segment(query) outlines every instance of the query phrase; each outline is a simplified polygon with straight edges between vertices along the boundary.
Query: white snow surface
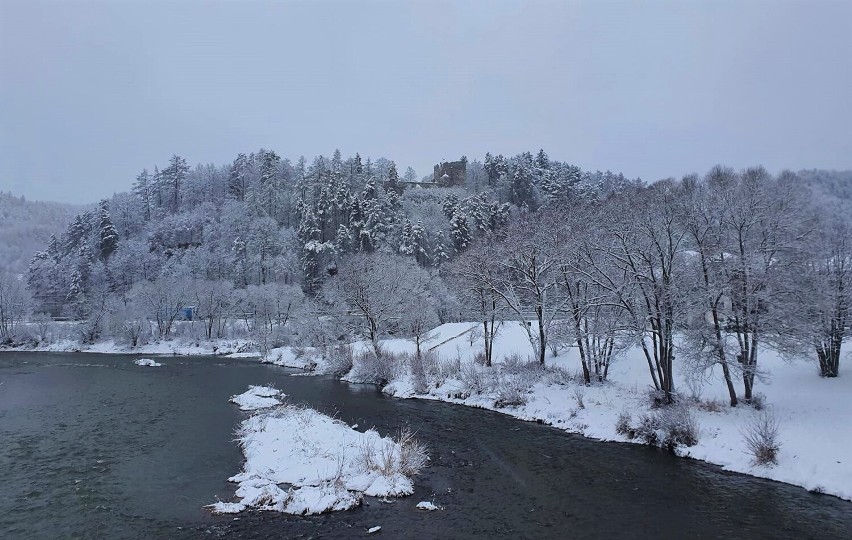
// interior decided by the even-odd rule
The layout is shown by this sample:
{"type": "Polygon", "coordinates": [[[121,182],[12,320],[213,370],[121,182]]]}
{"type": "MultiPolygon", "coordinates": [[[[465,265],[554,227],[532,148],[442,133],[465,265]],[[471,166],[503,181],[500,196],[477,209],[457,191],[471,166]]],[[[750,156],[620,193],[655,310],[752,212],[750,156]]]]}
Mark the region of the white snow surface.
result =
{"type": "Polygon", "coordinates": [[[260,354],[255,346],[250,340],[238,339],[190,340],[178,338],[177,339],[156,341],[135,347],[118,344],[113,340],[100,341],[93,344],[81,344],[78,340],[66,339],[61,339],[54,342],[32,346],[13,347],[12,350],[20,350],[44,352],[80,352],[110,354],[139,354],[165,356],[225,356],[237,358],[259,358],[260,354]]]}
{"type": "Polygon", "coordinates": [[[442,509],[442,508],[429,501],[421,501],[416,505],[416,509],[424,510],[429,511],[433,511],[442,509]]]}
{"type": "Polygon", "coordinates": [[[280,398],[287,397],[282,392],[272,387],[262,386],[250,386],[248,390],[242,394],[237,395],[230,397],[230,402],[238,405],[241,410],[246,411],[251,411],[273,407],[281,404],[280,398]]]}
{"type": "MultiPolygon", "coordinates": [[[[251,508],[301,515],[316,514],[353,508],[361,503],[363,496],[398,497],[413,494],[413,483],[400,464],[401,446],[389,437],[382,437],[374,430],[359,432],[345,423],[308,408],[282,404],[274,408],[260,411],[242,422],[238,431],[239,439],[246,461],[242,472],[228,479],[239,484],[235,502],[217,502],[208,507],[215,513],[235,513],[251,508]],[[378,465],[386,455],[392,465],[384,470],[378,465]]],[[[261,394],[270,394],[272,389],[265,387],[252,387],[243,396],[249,394],[257,398],[275,399],[261,394]]]]}
{"type": "Polygon", "coordinates": [[[139,366],[150,367],[160,367],[164,365],[151,359],[142,358],[137,360],[133,363],[139,366]]]}
{"type": "MultiPolygon", "coordinates": [[[[769,348],[759,350],[759,369],[767,375],[755,384],[755,392],[765,395],[766,408],[780,423],[778,464],[770,467],[755,465],[743,439],[743,431],[758,412],[746,405],[730,408],[720,368],[709,371],[697,392],[702,408],[692,398],[679,362],[675,367],[675,384],[691,407],[700,427],[699,440],[695,446],[678,448],[677,454],[720,465],[723,469],[788,483],[852,500],[852,422],[848,419],[852,409],[852,374],[829,379],[819,377],[815,360],[806,358],[788,361],[769,348]]],[[[490,369],[508,381],[526,376],[529,383],[525,405],[500,407],[496,390],[465,396],[462,382],[452,377],[440,382],[431,381],[425,393],[417,394],[407,369],[383,389],[388,394],[404,398],[432,399],[496,410],[523,420],[540,421],[558,428],[599,440],[632,442],[614,430],[621,411],[630,412],[635,423],[641,414],[651,412],[648,392],[653,388],[646,361],[639,348],[627,352],[612,364],[607,383],[582,387],[584,408],[579,407],[574,393],[578,383],[551,376],[516,375],[506,368],[503,360],[514,352],[529,358],[533,350],[519,322],[506,322],[495,341],[494,367],[473,366],[473,356],[483,348],[482,338],[469,341],[469,331],[478,323],[449,323],[432,331],[434,338],[425,348],[433,347],[443,361],[458,359],[462,365],[484,372],[490,369]]],[[[576,348],[570,348],[553,357],[548,351],[547,366],[561,367],[575,374],[581,369],[576,348]]],[[[391,339],[381,342],[386,351],[414,354],[414,342],[404,339],[391,339]]],[[[369,348],[369,342],[355,343],[356,352],[369,348]]],[[[738,392],[742,394],[742,382],[735,379],[738,392]]]]}

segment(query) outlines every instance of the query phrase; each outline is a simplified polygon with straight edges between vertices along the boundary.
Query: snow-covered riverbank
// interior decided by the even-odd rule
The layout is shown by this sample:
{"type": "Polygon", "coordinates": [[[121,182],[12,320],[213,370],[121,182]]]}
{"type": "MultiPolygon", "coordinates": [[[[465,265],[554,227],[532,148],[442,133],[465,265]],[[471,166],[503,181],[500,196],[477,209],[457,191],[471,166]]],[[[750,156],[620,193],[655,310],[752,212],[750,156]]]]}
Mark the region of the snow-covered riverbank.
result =
{"type": "MultiPolygon", "coordinates": [[[[430,344],[441,359],[435,366],[426,366],[425,380],[416,381],[409,366],[397,366],[383,391],[396,397],[438,400],[495,410],[527,421],[537,421],[598,440],[631,442],[615,430],[620,415],[629,415],[634,422],[652,411],[648,393],[651,388],[646,362],[639,351],[630,351],[610,368],[610,380],[604,385],[580,386],[573,375],[580,367],[576,350],[570,349],[547,359],[548,370],[504,360],[515,353],[526,359],[531,349],[523,331],[516,323],[507,323],[495,343],[495,367],[486,369],[472,360],[481,347],[481,339],[469,340],[470,323],[454,323],[436,328],[430,344]]],[[[717,464],[727,470],[780,481],[852,500],[852,424],[848,420],[852,407],[852,378],[820,379],[815,363],[803,361],[789,363],[765,348],[761,353],[760,366],[768,375],[755,389],[765,396],[766,408],[780,423],[778,464],[770,467],[753,464],[742,433],[759,412],[749,406],[729,407],[720,372],[708,373],[700,387],[686,388],[684,374],[676,372],[676,384],[689,401],[690,411],[700,427],[697,445],[677,448],[677,454],[717,464]]],[[[272,350],[266,360],[276,364],[322,372],[329,369],[329,360],[315,354],[298,355],[290,348],[272,350]]],[[[382,342],[385,351],[412,354],[415,346],[411,341],[396,339],[382,342]]],[[[357,380],[357,353],[369,347],[364,343],[355,343],[356,366],[344,379],[357,380]]]]}
{"type": "Polygon", "coordinates": [[[0,348],[0,350],[35,352],[80,352],[104,354],[148,355],[157,356],[223,356],[256,358],[260,356],[254,343],[246,339],[192,340],[177,338],[178,339],[157,341],[135,347],[119,344],[112,340],[99,341],[92,344],[84,344],[72,339],[62,339],[48,343],[0,348]]]}
{"type": "Polygon", "coordinates": [[[228,480],[239,484],[236,494],[238,501],[213,503],[210,507],[214,513],[237,513],[250,508],[302,515],[350,509],[360,504],[364,496],[385,497],[402,497],[413,493],[413,477],[428,459],[423,449],[406,433],[395,439],[381,436],[374,430],[360,432],[344,423],[311,409],[283,403],[285,396],[274,388],[251,386],[248,391],[230,400],[244,410],[259,411],[241,423],[238,436],[246,461],[243,471],[228,480]]]}

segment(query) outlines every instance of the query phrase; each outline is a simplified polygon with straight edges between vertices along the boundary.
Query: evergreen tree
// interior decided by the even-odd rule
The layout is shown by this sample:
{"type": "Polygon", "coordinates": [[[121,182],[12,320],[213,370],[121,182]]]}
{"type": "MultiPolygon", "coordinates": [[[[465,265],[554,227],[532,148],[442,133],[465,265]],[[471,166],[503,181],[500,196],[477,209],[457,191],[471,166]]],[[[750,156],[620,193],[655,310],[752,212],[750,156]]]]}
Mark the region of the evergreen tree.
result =
{"type": "Polygon", "coordinates": [[[162,171],[163,181],[163,185],[168,187],[168,200],[167,205],[172,213],[177,212],[180,208],[182,194],[181,190],[189,169],[185,159],[175,154],[169,161],[169,166],[162,171]]]}
{"type": "Polygon", "coordinates": [[[402,194],[403,189],[400,183],[399,176],[395,164],[392,160],[389,165],[388,172],[388,178],[385,187],[386,191],[395,193],[398,195],[402,194]]]}
{"type": "Polygon", "coordinates": [[[118,246],[119,238],[118,234],[112,222],[109,210],[108,201],[105,199],[100,202],[99,209],[100,213],[99,228],[99,247],[101,259],[106,260],[114,253],[118,246]]]}
{"type": "Polygon", "coordinates": [[[241,202],[245,200],[246,194],[248,187],[248,159],[245,153],[239,153],[237,157],[230,166],[227,187],[227,193],[229,197],[241,202]]]}
{"type": "Polygon", "coordinates": [[[419,221],[411,227],[410,242],[415,259],[420,267],[426,267],[429,263],[429,252],[427,236],[422,224],[419,221]]]}
{"type": "Polygon", "coordinates": [[[143,221],[150,221],[151,217],[152,197],[152,190],[151,179],[147,169],[144,169],[137,177],[132,189],[133,192],[139,201],[142,212],[143,221]]]}
{"type": "Polygon", "coordinates": [[[460,253],[470,245],[472,238],[467,219],[462,213],[457,213],[450,219],[450,235],[456,252],[460,253]]]}

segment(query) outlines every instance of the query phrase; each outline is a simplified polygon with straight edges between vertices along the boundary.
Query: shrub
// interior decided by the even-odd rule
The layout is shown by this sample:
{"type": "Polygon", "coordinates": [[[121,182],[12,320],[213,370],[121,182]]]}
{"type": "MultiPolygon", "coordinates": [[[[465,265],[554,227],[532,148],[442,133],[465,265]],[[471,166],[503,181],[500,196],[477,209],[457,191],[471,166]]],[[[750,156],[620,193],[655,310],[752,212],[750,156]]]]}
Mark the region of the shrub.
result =
{"type": "Polygon", "coordinates": [[[688,407],[684,405],[676,405],[661,409],[657,412],[643,415],[640,419],[638,425],[631,431],[629,424],[629,415],[624,418],[620,415],[616,430],[632,439],[637,438],[648,445],[666,448],[672,451],[681,446],[693,446],[697,443],[699,434],[699,426],[697,420],[688,407]],[[627,425],[622,424],[627,421],[627,425]]]}
{"type": "Polygon", "coordinates": [[[504,357],[502,363],[503,371],[509,373],[513,374],[518,372],[523,369],[523,365],[527,362],[521,357],[519,353],[514,353],[504,357]]]}
{"type": "Polygon", "coordinates": [[[725,405],[719,400],[712,399],[712,400],[699,401],[698,408],[706,412],[715,412],[713,413],[721,412],[725,409],[725,405]]]}
{"type": "Polygon", "coordinates": [[[475,364],[483,366],[485,366],[487,362],[486,361],[487,359],[484,351],[477,351],[474,356],[473,360],[475,364]]]}
{"type": "Polygon", "coordinates": [[[326,373],[330,374],[336,377],[342,377],[352,370],[355,358],[354,349],[351,344],[342,344],[327,348],[325,356],[326,362],[326,373]]]}
{"type": "Polygon", "coordinates": [[[618,416],[615,428],[617,433],[626,437],[631,440],[636,436],[635,431],[631,428],[632,417],[630,413],[626,411],[622,411],[618,416]]]}
{"type": "Polygon", "coordinates": [[[374,384],[378,385],[382,387],[386,385],[396,377],[402,359],[399,355],[385,351],[381,351],[381,355],[372,350],[367,350],[354,357],[353,365],[350,375],[350,380],[357,383],[374,384]]]}
{"type": "Polygon", "coordinates": [[[659,413],[661,429],[663,433],[662,445],[672,450],[680,446],[684,446],[688,447],[693,446],[698,443],[699,429],[697,420],[688,406],[684,405],[677,405],[662,409],[659,413]]]}
{"type": "Polygon", "coordinates": [[[458,374],[459,380],[461,384],[461,395],[464,398],[474,395],[479,395],[485,393],[490,389],[491,383],[489,376],[483,369],[473,364],[464,364],[458,374]]]}
{"type": "Polygon", "coordinates": [[[566,386],[576,383],[576,377],[567,369],[561,366],[549,366],[546,370],[546,375],[549,383],[566,386]]]}
{"type": "Polygon", "coordinates": [[[396,444],[388,444],[384,441],[378,441],[378,448],[375,440],[368,437],[362,437],[356,460],[356,466],[363,471],[374,471],[389,477],[399,473],[409,476],[418,474],[428,463],[429,459],[426,447],[416,440],[413,433],[407,429],[402,429],[393,440],[396,444]]]}
{"type": "Polygon", "coordinates": [[[408,360],[412,378],[415,393],[424,394],[428,392],[430,377],[437,379],[434,376],[438,370],[438,362],[436,354],[430,351],[423,352],[419,355],[412,355],[408,356],[408,360]]]}
{"type": "Polygon", "coordinates": [[[573,394],[576,402],[579,409],[584,409],[585,407],[583,399],[585,394],[586,387],[583,385],[576,385],[573,389],[573,394]]]}
{"type": "Polygon", "coordinates": [[[752,397],[747,403],[753,408],[757,411],[761,411],[765,409],[766,403],[766,399],[763,393],[754,393],[752,397]]]}
{"type": "Polygon", "coordinates": [[[645,414],[641,416],[638,424],[634,430],[634,438],[636,438],[648,445],[655,446],[658,444],[660,438],[658,433],[660,425],[659,417],[655,414],[645,414]]]}
{"type": "Polygon", "coordinates": [[[448,379],[454,378],[458,378],[461,368],[461,361],[458,356],[453,358],[445,359],[440,359],[434,355],[434,362],[427,362],[426,366],[427,370],[427,377],[433,381],[436,387],[442,386],[448,379]]]}
{"type": "Polygon", "coordinates": [[[497,378],[495,386],[496,398],[495,407],[519,406],[527,404],[530,385],[524,382],[522,378],[518,377],[508,377],[501,375],[497,378]]]}
{"type": "Polygon", "coordinates": [[[771,413],[765,412],[753,417],[742,433],[748,451],[753,457],[754,464],[766,466],[777,465],[777,455],[781,446],[778,440],[780,426],[776,418],[771,413]]]}

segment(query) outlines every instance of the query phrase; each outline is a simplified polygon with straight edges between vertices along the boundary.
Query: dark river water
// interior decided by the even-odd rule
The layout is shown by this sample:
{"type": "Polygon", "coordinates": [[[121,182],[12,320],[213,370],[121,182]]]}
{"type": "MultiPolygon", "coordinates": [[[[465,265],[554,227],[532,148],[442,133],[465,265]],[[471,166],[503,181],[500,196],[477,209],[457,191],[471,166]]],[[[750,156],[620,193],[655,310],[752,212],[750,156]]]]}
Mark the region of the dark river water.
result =
{"type": "Polygon", "coordinates": [[[133,357],[80,354],[0,353],[0,538],[365,538],[368,527],[383,526],[377,537],[396,538],[852,538],[852,504],[785,485],[721,471],[715,467],[639,446],[596,442],[490,412],[445,404],[387,398],[371,387],[352,386],[325,378],[292,377],[287,370],[249,360],[167,357],[162,368],[135,367],[133,357]],[[226,480],[241,469],[242,456],[232,434],[243,415],[227,399],[252,384],[274,383],[295,401],[386,434],[409,425],[429,447],[433,463],[415,480],[416,494],[389,504],[373,499],[357,510],[322,516],[297,517],[265,512],[246,513],[236,516],[211,516],[202,505],[232,498],[235,486],[226,480]],[[421,500],[433,500],[447,509],[429,514],[413,508],[421,500]]]}

